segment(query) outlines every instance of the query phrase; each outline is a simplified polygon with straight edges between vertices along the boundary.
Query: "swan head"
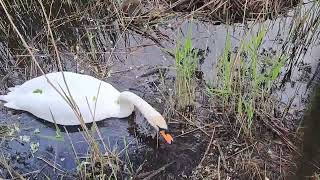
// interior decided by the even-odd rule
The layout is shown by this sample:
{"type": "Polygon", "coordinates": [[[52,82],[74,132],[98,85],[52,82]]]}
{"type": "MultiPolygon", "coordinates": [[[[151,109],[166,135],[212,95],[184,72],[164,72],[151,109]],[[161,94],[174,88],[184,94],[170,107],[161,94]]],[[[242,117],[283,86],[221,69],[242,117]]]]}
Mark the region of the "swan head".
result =
{"type": "MultiPolygon", "coordinates": [[[[162,137],[164,138],[167,143],[171,144],[173,140],[172,136],[171,135],[167,133],[168,127],[166,122],[162,115],[157,111],[149,104],[140,97],[133,93],[128,91],[125,91],[120,93],[119,100],[120,107],[122,107],[122,111],[125,112],[132,112],[133,105],[142,113],[150,125],[157,130],[162,137]]],[[[125,113],[126,115],[129,113],[125,113]]]]}
{"type": "Polygon", "coordinates": [[[167,134],[168,127],[166,122],[164,118],[160,115],[161,116],[155,116],[148,119],[147,117],[147,120],[151,126],[153,126],[159,133],[164,139],[168,144],[170,144],[174,141],[173,140],[172,136],[168,133],[167,134]]]}

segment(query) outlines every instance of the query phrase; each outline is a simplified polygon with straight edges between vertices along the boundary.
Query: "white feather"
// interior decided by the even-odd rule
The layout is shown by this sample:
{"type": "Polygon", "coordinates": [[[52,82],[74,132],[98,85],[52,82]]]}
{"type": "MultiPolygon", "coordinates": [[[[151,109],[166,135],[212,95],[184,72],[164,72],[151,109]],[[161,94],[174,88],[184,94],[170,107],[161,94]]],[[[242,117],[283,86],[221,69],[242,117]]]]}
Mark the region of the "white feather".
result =
{"type": "MultiPolygon", "coordinates": [[[[72,109],[59,93],[48,83],[44,75],[30,80],[19,86],[9,89],[12,91],[5,95],[0,96],[0,100],[5,101],[4,106],[14,109],[27,111],[40,118],[52,122],[55,120],[57,124],[66,125],[79,125],[80,123],[72,109]],[[53,121],[52,114],[54,118],[53,121]]],[[[111,85],[88,75],[84,75],[68,72],[64,72],[65,78],[72,97],[79,108],[85,122],[86,123],[93,122],[93,116],[95,116],[94,120],[99,121],[111,117],[117,117],[121,118],[129,116],[133,110],[133,104],[126,106],[130,109],[126,111],[120,111],[120,107],[117,102],[120,94],[120,92],[111,85]]],[[[63,77],[61,72],[46,74],[47,77],[60,92],[69,95],[68,91],[64,82],[63,77]]]]}
{"type": "Polygon", "coordinates": [[[95,121],[100,121],[104,119],[112,117],[123,118],[129,116],[133,111],[135,106],[139,109],[153,127],[158,130],[161,128],[167,129],[167,125],[160,113],[159,113],[145,101],[141,98],[133,93],[125,91],[121,93],[111,85],[107,83],[90,76],[69,72],[64,72],[67,87],[65,83],[61,72],[55,72],[37,77],[26,82],[22,85],[10,88],[10,92],[6,95],[1,95],[0,100],[5,101],[4,106],[14,109],[27,111],[40,118],[51,122],[63,125],[79,125],[80,122],[73,110],[64,98],[66,94],[69,98],[68,88],[72,97],[80,111],[85,123],[89,123],[95,121]],[[53,85],[53,86],[48,83],[46,76],[53,85]],[[60,95],[57,90],[61,93],[60,95]]]}

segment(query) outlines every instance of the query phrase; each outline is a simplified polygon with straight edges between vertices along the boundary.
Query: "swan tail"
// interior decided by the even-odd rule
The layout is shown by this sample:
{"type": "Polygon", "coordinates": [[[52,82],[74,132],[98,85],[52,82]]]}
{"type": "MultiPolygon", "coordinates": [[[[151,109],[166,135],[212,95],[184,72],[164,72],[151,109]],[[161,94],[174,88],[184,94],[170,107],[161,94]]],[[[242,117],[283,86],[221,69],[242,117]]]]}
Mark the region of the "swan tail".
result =
{"type": "Polygon", "coordinates": [[[6,99],[6,95],[0,95],[0,101],[8,101],[6,99]]]}
{"type": "Polygon", "coordinates": [[[13,91],[20,87],[18,84],[17,86],[8,88],[8,90],[12,92],[13,91]]]}
{"type": "Polygon", "coordinates": [[[12,102],[8,102],[4,104],[4,106],[12,109],[21,110],[21,108],[20,108],[13,103],[12,102]]]}
{"type": "Polygon", "coordinates": [[[10,101],[8,95],[0,95],[0,101],[4,101],[4,106],[12,109],[21,110],[21,108],[20,108],[12,101],[10,101]]]}

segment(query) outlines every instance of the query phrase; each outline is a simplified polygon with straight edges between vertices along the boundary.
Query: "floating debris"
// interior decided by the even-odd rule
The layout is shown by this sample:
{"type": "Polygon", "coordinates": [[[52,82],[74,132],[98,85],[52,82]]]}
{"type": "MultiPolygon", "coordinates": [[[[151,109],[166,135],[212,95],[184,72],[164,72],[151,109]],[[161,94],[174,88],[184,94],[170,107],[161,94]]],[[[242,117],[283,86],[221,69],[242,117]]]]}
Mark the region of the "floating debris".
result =
{"type": "Polygon", "coordinates": [[[38,128],[37,128],[32,132],[35,134],[39,134],[40,133],[40,129],[38,128]]]}
{"type": "Polygon", "coordinates": [[[31,140],[30,136],[24,135],[23,136],[19,136],[19,139],[23,142],[27,143],[30,142],[30,138],[31,140]]]}
{"type": "Polygon", "coordinates": [[[39,148],[40,145],[39,142],[31,142],[30,145],[31,151],[33,154],[37,152],[39,148]]]}

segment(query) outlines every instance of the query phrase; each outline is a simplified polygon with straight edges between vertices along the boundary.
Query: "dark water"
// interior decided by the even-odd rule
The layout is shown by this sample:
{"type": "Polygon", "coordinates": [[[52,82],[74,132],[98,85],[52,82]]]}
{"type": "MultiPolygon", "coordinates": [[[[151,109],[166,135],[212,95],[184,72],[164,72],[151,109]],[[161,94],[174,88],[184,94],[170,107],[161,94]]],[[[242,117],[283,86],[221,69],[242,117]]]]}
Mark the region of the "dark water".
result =
{"type": "Polygon", "coordinates": [[[317,175],[314,173],[319,172],[320,162],[320,139],[319,141],[320,133],[320,119],[319,121],[320,113],[320,86],[318,85],[313,94],[312,98],[312,102],[309,108],[306,112],[303,121],[304,126],[303,145],[303,153],[301,158],[299,158],[298,169],[296,173],[295,179],[303,179],[307,177],[311,177],[317,175]]]}
{"type": "MultiPolygon", "coordinates": [[[[10,141],[6,141],[1,147],[4,152],[9,152],[8,158],[11,165],[16,168],[21,172],[26,173],[40,170],[51,178],[64,173],[57,171],[54,173],[48,163],[44,162],[46,160],[58,167],[65,172],[71,173],[72,174],[77,166],[73,149],[74,148],[78,157],[88,157],[89,147],[87,142],[85,139],[80,127],[67,128],[69,135],[64,131],[66,130],[62,127],[59,128],[62,130],[61,137],[57,137],[57,132],[55,127],[51,123],[47,123],[27,113],[15,112],[18,113],[14,115],[2,114],[1,119],[7,124],[15,124],[17,128],[13,131],[17,138],[10,141]],[[33,143],[40,143],[37,152],[33,154],[29,145],[33,143]],[[31,138],[27,141],[23,141],[24,137],[31,138]]],[[[109,119],[98,124],[103,140],[111,151],[118,151],[124,149],[124,140],[131,143],[130,147],[136,144],[133,140],[133,136],[130,136],[126,127],[128,127],[128,119],[109,119]]]]}
{"type": "MultiPolygon", "coordinates": [[[[1,118],[5,124],[13,125],[12,130],[17,138],[6,140],[2,143],[1,148],[10,166],[22,174],[32,173],[27,176],[33,178],[43,178],[46,176],[55,179],[62,177],[68,177],[72,178],[80,164],[76,162],[75,152],[77,157],[83,160],[88,157],[89,147],[80,128],[76,126],[67,128],[67,132],[61,127],[60,137],[57,137],[57,132],[55,127],[27,113],[15,112],[15,115],[1,114],[1,118]],[[39,143],[36,153],[32,153],[30,145],[35,143],[39,143]],[[30,137],[30,141],[25,139],[30,137]]],[[[146,172],[158,169],[169,163],[171,167],[164,173],[160,173],[158,177],[177,177],[182,174],[189,175],[193,168],[197,164],[200,157],[199,150],[201,153],[204,149],[203,141],[193,136],[183,136],[175,139],[174,144],[168,145],[160,141],[158,146],[156,140],[141,135],[135,128],[137,126],[134,122],[134,114],[128,118],[124,119],[108,119],[97,124],[103,140],[109,151],[118,154],[120,151],[119,157],[124,160],[126,159],[125,155],[128,153],[134,169],[138,169],[140,165],[143,165],[143,172],[146,172]]],[[[9,173],[0,171],[2,177],[10,178],[9,173]]],[[[105,148],[99,143],[103,153],[105,148]]],[[[97,143],[102,141],[96,137],[97,143]]]]}

